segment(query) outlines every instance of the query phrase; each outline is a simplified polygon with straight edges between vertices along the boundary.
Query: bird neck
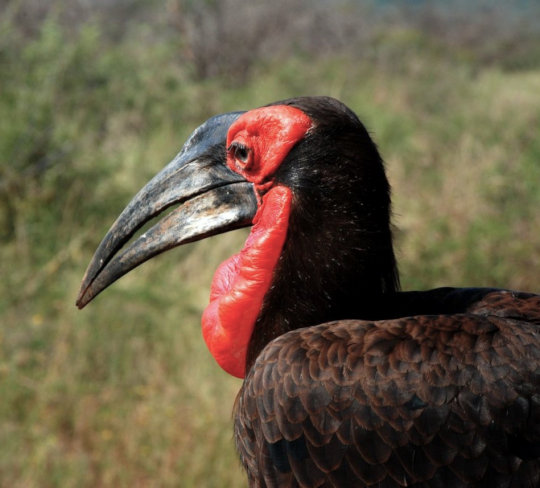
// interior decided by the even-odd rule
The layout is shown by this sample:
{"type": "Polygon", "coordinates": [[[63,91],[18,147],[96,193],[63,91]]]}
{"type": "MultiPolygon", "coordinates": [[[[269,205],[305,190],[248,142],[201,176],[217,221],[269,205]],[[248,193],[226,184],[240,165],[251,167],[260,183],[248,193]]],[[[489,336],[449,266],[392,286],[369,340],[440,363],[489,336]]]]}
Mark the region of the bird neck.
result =
{"type": "Polygon", "coordinates": [[[334,213],[332,205],[317,198],[300,201],[296,197],[293,202],[288,228],[287,237],[275,269],[272,282],[264,298],[261,311],[257,318],[249,343],[246,360],[246,372],[250,369],[263,348],[273,339],[293,329],[314,325],[334,320],[376,317],[384,303],[384,296],[399,290],[399,280],[393,248],[390,226],[389,205],[382,209],[372,218],[365,220],[365,207],[355,211],[334,213]]]}

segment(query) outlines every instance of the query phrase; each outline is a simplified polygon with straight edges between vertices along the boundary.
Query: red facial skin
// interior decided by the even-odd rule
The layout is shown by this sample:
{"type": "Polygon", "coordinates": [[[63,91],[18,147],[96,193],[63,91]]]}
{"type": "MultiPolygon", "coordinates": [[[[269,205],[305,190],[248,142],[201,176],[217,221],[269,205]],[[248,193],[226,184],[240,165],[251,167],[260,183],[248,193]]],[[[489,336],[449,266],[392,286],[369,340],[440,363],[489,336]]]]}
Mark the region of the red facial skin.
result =
{"type": "Polygon", "coordinates": [[[227,163],[230,168],[255,184],[257,190],[266,190],[272,183],[272,176],[295,144],[304,137],[306,133],[313,125],[311,119],[301,110],[288,106],[279,105],[256,109],[245,113],[234,122],[228,131],[227,144],[228,151],[227,163]],[[235,148],[244,147],[247,151],[247,158],[242,160],[235,148]]]}
{"type": "Polygon", "coordinates": [[[273,175],[293,146],[304,137],[313,124],[310,118],[300,110],[289,106],[270,106],[246,112],[230,127],[227,139],[227,163],[230,168],[254,184],[258,196],[267,190],[263,197],[259,197],[259,207],[249,236],[242,250],[221,264],[215,272],[211,288],[210,303],[203,313],[202,322],[203,335],[209,349],[220,366],[231,375],[241,378],[245,377],[246,355],[250,338],[265,295],[269,288],[286,237],[292,198],[292,191],[283,185],[273,186],[273,175]]]}

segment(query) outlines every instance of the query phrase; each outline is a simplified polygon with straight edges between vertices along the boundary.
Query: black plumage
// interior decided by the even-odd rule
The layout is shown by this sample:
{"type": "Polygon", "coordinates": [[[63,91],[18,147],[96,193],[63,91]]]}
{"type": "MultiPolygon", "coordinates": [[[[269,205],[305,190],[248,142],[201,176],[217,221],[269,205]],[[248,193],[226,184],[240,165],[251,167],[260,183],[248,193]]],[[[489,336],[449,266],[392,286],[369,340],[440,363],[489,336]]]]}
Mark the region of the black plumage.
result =
{"type": "Polygon", "coordinates": [[[439,289],[423,293],[397,294],[391,316],[403,312],[408,317],[373,321],[343,320],[295,330],[280,336],[262,349],[238,396],[235,420],[235,438],[252,486],[303,486],[346,487],[350,486],[485,487],[537,487],[540,483],[540,418],[538,329],[540,325],[540,296],[489,289],[439,289]],[[441,315],[430,315],[439,303],[441,315]]]}

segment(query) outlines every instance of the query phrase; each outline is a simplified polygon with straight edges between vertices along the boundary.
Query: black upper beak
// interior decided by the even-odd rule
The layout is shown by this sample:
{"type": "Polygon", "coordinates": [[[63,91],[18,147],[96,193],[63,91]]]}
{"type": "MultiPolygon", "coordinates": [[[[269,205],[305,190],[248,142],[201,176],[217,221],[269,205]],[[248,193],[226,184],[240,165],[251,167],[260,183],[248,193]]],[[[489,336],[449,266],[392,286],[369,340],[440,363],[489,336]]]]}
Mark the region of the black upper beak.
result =
{"type": "Polygon", "coordinates": [[[225,165],[225,147],[228,128],[243,112],[234,112],[213,117],[196,129],[177,156],[160,172],[138,192],[116,220],[98,247],[86,271],[76,304],[80,309],[112,283],[135,267],[160,253],[179,245],[238,228],[250,225],[257,209],[257,202],[253,185],[225,165]],[[141,226],[175,203],[181,205],[166,216],[121,252],[120,250],[141,226]]]}

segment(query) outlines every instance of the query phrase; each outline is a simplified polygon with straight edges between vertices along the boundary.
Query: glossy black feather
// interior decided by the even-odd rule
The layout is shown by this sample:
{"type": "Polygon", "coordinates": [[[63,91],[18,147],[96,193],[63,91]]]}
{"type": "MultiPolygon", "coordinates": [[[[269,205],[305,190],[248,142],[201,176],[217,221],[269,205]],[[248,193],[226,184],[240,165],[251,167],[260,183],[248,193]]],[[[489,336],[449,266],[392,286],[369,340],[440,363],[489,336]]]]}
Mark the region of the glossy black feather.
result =
{"type": "Polygon", "coordinates": [[[483,297],[475,302],[468,301],[459,314],[410,316],[406,318],[375,321],[338,321],[288,332],[267,345],[257,359],[239,395],[236,419],[236,441],[253,486],[488,486],[493,487],[538,486],[540,482],[540,462],[538,458],[539,428],[538,424],[540,353],[539,342],[540,296],[503,291],[449,290],[435,292],[442,301],[455,300],[455,295],[483,297]],[[262,425],[274,425],[282,437],[267,439],[262,425]],[[288,411],[291,390],[299,401],[294,402],[298,411],[292,417],[288,411]],[[269,395],[275,410],[258,409],[269,395]],[[262,452],[265,463],[259,464],[250,452],[262,452]],[[442,356],[454,358],[445,368],[439,368],[442,356]],[[330,359],[339,354],[343,350],[344,362],[334,362],[330,359]],[[280,388],[287,381],[294,381],[294,388],[280,388]],[[303,375],[289,375],[292,369],[302,369],[303,375]],[[248,419],[243,412],[255,409],[248,419]],[[512,318],[503,317],[510,309],[512,318]]]}

